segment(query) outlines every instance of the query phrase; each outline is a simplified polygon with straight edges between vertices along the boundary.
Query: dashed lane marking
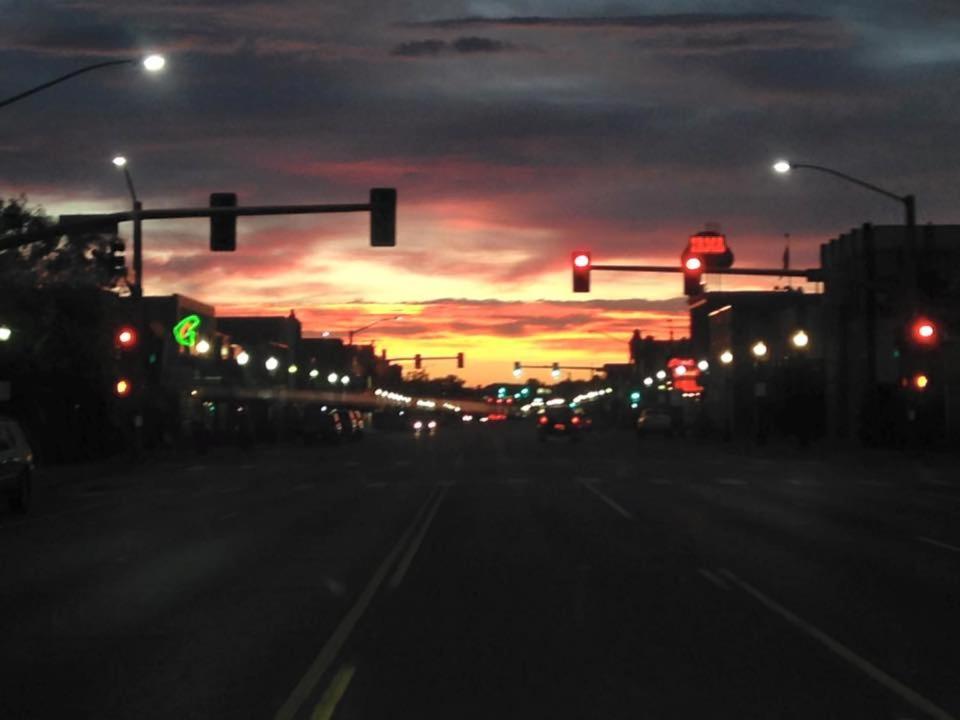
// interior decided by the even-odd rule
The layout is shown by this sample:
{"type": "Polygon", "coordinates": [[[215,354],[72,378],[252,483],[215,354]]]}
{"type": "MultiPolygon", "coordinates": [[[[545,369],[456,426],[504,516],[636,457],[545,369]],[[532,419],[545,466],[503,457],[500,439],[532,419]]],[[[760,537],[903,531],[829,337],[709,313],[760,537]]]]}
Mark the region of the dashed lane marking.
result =
{"type": "Polygon", "coordinates": [[[598,481],[596,479],[586,478],[578,478],[578,482],[585,488],[594,494],[615,511],[627,520],[633,520],[633,515],[614,500],[593,486],[593,483],[598,481]]]}
{"type": "Polygon", "coordinates": [[[701,568],[697,571],[710,582],[719,588],[726,591],[730,589],[728,584],[718,576],[709,570],[704,568],[701,568]]]}
{"type": "Polygon", "coordinates": [[[960,553],[960,547],[931,538],[920,536],[916,539],[922,542],[939,547],[953,552],[960,553]]]}
{"type": "Polygon", "coordinates": [[[726,569],[719,569],[718,573],[750,595],[768,609],[782,618],[809,637],[819,642],[830,651],[898,697],[935,720],[957,720],[954,716],[944,710],[928,699],[885,672],[821,630],[781,605],[726,569]]]}
{"type": "Polygon", "coordinates": [[[311,716],[311,720],[330,720],[337,706],[347,690],[355,672],[355,666],[344,666],[337,671],[311,716]]]}

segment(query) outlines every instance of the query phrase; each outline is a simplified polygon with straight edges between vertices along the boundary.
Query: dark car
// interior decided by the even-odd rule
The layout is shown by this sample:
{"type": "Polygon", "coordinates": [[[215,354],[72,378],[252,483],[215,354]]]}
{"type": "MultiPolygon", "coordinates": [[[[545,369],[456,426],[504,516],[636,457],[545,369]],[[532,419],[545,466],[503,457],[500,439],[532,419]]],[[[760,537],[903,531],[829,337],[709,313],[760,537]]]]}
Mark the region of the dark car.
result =
{"type": "Polygon", "coordinates": [[[578,439],[581,433],[588,429],[590,423],[589,419],[581,409],[573,409],[566,406],[547,407],[539,412],[537,416],[537,421],[538,436],[541,442],[546,441],[548,437],[553,436],[569,437],[573,442],[578,439]]]}
{"type": "Polygon", "coordinates": [[[676,419],[674,414],[667,408],[647,408],[642,411],[636,422],[636,426],[638,437],[642,437],[657,434],[664,435],[670,437],[674,435],[676,428],[676,419]]]}
{"type": "Polygon", "coordinates": [[[335,411],[331,411],[325,406],[309,406],[304,410],[302,433],[304,442],[308,444],[320,441],[333,444],[339,443],[344,435],[341,420],[335,411]]]}
{"type": "Polygon", "coordinates": [[[29,507],[32,491],[33,456],[24,434],[18,423],[12,419],[0,417],[0,492],[6,494],[11,508],[18,512],[26,512],[29,507]]]}
{"type": "Polygon", "coordinates": [[[362,419],[356,411],[341,409],[336,409],[331,412],[338,417],[342,428],[343,437],[352,441],[358,440],[362,437],[363,429],[362,419]]]}

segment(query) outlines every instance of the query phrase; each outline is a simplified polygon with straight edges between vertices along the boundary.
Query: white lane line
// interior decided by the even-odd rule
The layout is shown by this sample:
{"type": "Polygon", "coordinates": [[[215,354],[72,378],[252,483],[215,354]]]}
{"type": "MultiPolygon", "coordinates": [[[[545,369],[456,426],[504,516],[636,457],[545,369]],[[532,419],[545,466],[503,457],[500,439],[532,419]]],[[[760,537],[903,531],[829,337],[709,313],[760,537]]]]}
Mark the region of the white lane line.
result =
{"type": "Polygon", "coordinates": [[[926,698],[877,667],[818,628],[787,609],[726,569],[718,569],[719,574],[738,586],[767,608],[810,637],[816,640],[836,655],[915,708],[938,720],[956,720],[956,718],[926,698]]]}
{"type": "Polygon", "coordinates": [[[955,552],[960,553],[960,547],[934,539],[922,536],[918,536],[916,540],[955,552]]]}
{"type": "Polygon", "coordinates": [[[389,588],[394,591],[402,582],[414,559],[447,492],[447,487],[443,487],[438,495],[434,504],[421,526],[419,531],[410,544],[395,571],[389,583],[389,588]]]}
{"type": "Polygon", "coordinates": [[[701,567],[698,572],[709,581],[720,589],[727,591],[730,589],[726,582],[709,570],[701,567]]]}
{"type": "Polygon", "coordinates": [[[592,479],[577,479],[580,484],[601,499],[601,500],[627,520],[633,520],[633,515],[615,501],[594,487],[590,483],[592,479]]]}
{"type": "Polygon", "coordinates": [[[274,720],[292,720],[297,715],[304,703],[314,692],[319,682],[333,663],[355,627],[369,606],[384,580],[387,574],[417,528],[428,506],[432,503],[437,492],[435,487],[417,512],[413,521],[407,528],[397,543],[379,566],[354,604],[341,621],[286,700],[274,716],[274,720]]]}

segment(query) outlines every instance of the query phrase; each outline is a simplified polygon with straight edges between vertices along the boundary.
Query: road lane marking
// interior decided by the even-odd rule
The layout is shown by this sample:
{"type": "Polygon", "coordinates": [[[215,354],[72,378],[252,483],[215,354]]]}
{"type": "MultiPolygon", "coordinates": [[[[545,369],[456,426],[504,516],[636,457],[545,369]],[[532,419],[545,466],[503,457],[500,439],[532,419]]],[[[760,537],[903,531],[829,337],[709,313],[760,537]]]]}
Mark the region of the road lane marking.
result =
{"type": "Polygon", "coordinates": [[[597,489],[590,483],[596,480],[578,478],[578,482],[584,487],[601,499],[601,500],[627,520],[633,520],[633,515],[615,501],[597,489]]]}
{"type": "Polygon", "coordinates": [[[404,578],[417,553],[422,542],[425,537],[434,518],[449,488],[443,487],[438,495],[430,511],[397,567],[390,581],[389,586],[391,590],[394,590],[400,585],[404,578]]]}
{"type": "Polygon", "coordinates": [[[311,720],[330,720],[338,704],[347,690],[355,672],[355,666],[344,666],[338,670],[311,716],[311,720]]]}
{"type": "Polygon", "coordinates": [[[857,481],[857,484],[868,487],[886,488],[893,487],[893,483],[888,481],[876,480],[862,479],[857,481]]]}
{"type": "Polygon", "coordinates": [[[816,640],[836,655],[860,671],[915,708],[938,720],[956,720],[956,718],[926,698],[877,667],[818,628],[784,607],[726,569],[718,569],[719,574],[739,587],[767,608],[810,637],[816,640]]]}
{"type": "Polygon", "coordinates": [[[921,536],[916,537],[920,541],[955,552],[960,553],[960,547],[934,539],[921,536]]]}
{"type": "Polygon", "coordinates": [[[722,579],[709,570],[701,567],[698,572],[709,581],[716,586],[725,591],[729,591],[729,585],[722,579]]]}
{"type": "Polygon", "coordinates": [[[419,509],[414,519],[388,554],[377,568],[366,586],[351,608],[343,618],[286,700],[274,716],[274,720],[292,720],[313,692],[320,680],[327,672],[355,627],[366,611],[390,570],[405,547],[439,491],[439,487],[434,487],[428,497],[419,509]]]}

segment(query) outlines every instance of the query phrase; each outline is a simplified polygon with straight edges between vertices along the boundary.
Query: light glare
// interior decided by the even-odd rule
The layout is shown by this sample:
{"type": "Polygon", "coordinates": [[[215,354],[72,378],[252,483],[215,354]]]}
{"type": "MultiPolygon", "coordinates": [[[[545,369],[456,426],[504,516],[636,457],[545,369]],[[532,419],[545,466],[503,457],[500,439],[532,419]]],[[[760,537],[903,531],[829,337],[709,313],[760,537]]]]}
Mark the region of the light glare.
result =
{"type": "Polygon", "coordinates": [[[166,63],[164,56],[157,54],[152,54],[145,57],[142,62],[144,68],[150,72],[157,72],[163,69],[166,63]]]}
{"type": "Polygon", "coordinates": [[[774,171],[778,173],[783,174],[788,173],[791,169],[791,165],[788,161],[784,160],[778,160],[773,166],[774,171]]]}

